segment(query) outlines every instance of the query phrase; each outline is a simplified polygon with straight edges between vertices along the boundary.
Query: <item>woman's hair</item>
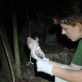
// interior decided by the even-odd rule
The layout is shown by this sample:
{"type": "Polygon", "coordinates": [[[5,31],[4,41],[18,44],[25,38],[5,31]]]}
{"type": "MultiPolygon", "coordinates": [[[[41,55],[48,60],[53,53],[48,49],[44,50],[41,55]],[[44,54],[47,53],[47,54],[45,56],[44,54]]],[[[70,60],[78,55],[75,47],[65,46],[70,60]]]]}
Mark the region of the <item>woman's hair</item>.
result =
{"type": "Polygon", "coordinates": [[[74,26],[75,26],[77,22],[78,23],[82,24],[82,14],[79,15],[71,16],[64,18],[60,20],[60,23],[62,23],[74,26]]]}

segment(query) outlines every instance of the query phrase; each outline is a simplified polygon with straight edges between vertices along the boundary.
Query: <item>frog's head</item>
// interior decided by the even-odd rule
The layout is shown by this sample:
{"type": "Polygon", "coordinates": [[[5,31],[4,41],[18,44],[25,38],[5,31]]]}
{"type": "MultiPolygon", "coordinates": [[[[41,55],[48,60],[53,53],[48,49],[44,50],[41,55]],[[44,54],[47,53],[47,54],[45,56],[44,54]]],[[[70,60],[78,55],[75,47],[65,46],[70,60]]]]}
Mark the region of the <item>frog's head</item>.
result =
{"type": "Polygon", "coordinates": [[[38,40],[39,42],[39,40],[36,36],[36,39],[30,38],[32,37],[27,37],[27,44],[29,49],[35,48],[35,47],[39,46],[38,40]]]}

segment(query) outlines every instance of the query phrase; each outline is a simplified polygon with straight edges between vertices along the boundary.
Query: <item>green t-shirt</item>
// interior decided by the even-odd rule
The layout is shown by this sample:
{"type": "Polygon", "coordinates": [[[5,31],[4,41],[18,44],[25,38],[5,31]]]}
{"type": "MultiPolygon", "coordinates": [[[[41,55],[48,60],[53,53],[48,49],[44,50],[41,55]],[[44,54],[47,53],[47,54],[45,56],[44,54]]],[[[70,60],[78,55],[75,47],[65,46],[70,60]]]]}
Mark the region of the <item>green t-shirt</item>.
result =
{"type": "Polygon", "coordinates": [[[78,47],[74,55],[72,62],[73,63],[77,65],[82,66],[82,39],[81,39],[78,44],[78,47]]]}

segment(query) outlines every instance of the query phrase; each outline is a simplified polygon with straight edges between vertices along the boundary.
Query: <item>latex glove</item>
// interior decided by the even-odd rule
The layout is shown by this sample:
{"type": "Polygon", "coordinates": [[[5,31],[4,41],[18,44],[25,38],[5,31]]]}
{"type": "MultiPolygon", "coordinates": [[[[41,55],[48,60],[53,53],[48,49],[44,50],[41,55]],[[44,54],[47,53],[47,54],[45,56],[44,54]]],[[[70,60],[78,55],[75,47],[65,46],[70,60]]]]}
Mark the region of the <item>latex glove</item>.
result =
{"type": "Polygon", "coordinates": [[[43,72],[51,75],[52,77],[52,69],[53,65],[48,62],[50,61],[41,59],[39,60],[38,60],[36,64],[37,66],[37,71],[39,72],[43,72]]]}
{"type": "Polygon", "coordinates": [[[46,61],[48,62],[49,60],[49,58],[43,57],[44,58],[41,60],[46,61]]]}

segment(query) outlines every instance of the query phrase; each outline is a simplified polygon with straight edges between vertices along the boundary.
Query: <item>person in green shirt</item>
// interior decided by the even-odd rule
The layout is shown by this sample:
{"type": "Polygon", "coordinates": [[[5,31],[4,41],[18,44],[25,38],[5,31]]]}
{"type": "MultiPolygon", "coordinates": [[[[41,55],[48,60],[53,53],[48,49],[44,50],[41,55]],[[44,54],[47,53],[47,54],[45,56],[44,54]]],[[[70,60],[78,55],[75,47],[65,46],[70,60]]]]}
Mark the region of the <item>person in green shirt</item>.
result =
{"type": "MultiPolygon", "coordinates": [[[[69,65],[63,65],[59,63],[51,61],[52,60],[45,60],[41,59],[37,60],[36,64],[37,66],[37,71],[39,72],[43,72],[51,75],[52,76],[56,76],[67,81],[72,82],[82,82],[82,15],[77,15],[79,16],[73,16],[67,17],[59,21],[60,26],[61,24],[62,30],[62,34],[66,35],[70,40],[75,41],[79,40],[78,46],[73,58],[71,64],[69,65]]],[[[55,19],[54,20],[55,22],[55,19]]]]}

